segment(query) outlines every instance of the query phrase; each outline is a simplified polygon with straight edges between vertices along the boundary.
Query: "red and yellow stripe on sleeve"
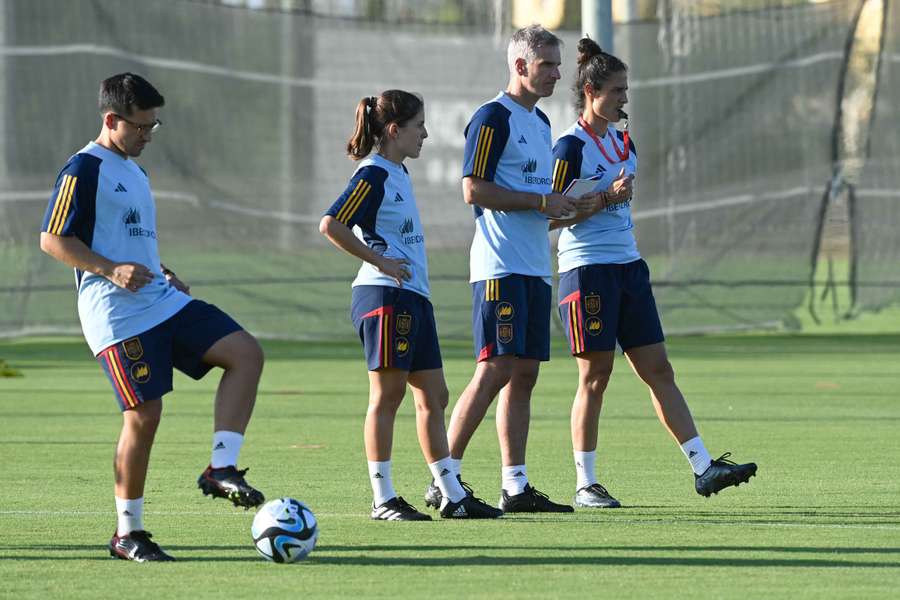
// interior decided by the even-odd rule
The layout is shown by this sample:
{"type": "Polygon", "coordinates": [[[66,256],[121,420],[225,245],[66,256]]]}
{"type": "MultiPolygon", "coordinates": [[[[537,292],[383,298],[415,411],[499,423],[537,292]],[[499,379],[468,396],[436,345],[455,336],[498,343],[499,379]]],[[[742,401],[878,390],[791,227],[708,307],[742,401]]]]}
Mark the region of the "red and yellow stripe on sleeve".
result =
{"type": "Polygon", "coordinates": [[[338,213],[336,219],[344,224],[348,224],[371,189],[371,185],[364,179],[360,179],[353,191],[348,198],[344,205],[338,213]]]}
{"type": "Polygon", "coordinates": [[[484,178],[489,154],[494,133],[494,128],[490,127],[486,125],[482,125],[479,131],[474,160],[473,171],[473,175],[480,178],[484,178]]]}
{"type": "Polygon", "coordinates": [[[557,159],[555,162],[553,176],[553,192],[562,193],[566,179],[569,164],[568,161],[561,159],[557,159]]]}
{"type": "Polygon", "coordinates": [[[77,177],[66,174],[63,178],[54,205],[51,217],[46,232],[56,235],[61,235],[65,223],[67,218],[75,188],[77,177]]]}

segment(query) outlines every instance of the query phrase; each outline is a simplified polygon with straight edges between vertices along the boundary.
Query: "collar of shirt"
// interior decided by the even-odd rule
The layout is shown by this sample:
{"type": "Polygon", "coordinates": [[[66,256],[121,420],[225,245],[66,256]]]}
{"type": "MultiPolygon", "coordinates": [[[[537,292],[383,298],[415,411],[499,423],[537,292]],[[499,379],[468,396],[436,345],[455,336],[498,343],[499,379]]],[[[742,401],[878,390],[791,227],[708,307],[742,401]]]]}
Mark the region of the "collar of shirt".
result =
{"type": "Polygon", "coordinates": [[[371,155],[374,162],[379,166],[384,168],[393,175],[406,175],[406,171],[401,163],[399,164],[389,160],[379,154],[375,153],[371,155]]]}
{"type": "Polygon", "coordinates": [[[102,156],[104,160],[116,160],[122,163],[127,163],[132,162],[129,158],[125,158],[113,151],[91,140],[85,148],[85,150],[90,150],[91,152],[102,156]]]}
{"type": "Polygon", "coordinates": [[[509,109],[528,115],[532,115],[535,114],[536,105],[530,110],[529,110],[517,102],[505,91],[501,91],[495,99],[495,101],[498,101],[509,109]]]}

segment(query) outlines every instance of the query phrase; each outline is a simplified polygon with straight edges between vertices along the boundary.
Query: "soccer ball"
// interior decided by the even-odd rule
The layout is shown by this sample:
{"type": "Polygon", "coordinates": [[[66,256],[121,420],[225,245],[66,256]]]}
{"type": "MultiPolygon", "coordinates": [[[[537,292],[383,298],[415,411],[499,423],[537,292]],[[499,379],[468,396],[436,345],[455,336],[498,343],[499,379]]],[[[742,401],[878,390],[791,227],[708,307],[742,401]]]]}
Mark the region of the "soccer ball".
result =
{"type": "Polygon", "coordinates": [[[261,556],[276,563],[286,563],[295,562],[307,556],[314,548],[318,535],[318,529],[315,517],[309,508],[301,502],[294,499],[285,497],[270,501],[263,505],[254,517],[251,532],[256,549],[261,556]]]}

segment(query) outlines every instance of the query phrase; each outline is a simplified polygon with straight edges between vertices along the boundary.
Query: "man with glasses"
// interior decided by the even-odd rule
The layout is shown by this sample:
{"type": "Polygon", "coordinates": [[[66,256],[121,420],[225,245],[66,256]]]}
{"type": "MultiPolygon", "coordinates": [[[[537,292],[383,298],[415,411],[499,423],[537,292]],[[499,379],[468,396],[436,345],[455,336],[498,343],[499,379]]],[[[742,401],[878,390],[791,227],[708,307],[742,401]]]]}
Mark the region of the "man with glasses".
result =
{"type": "Polygon", "coordinates": [[[197,481],[204,494],[225,498],[238,506],[250,508],[264,503],[264,495],[249,485],[236,465],[245,430],[253,409],[264,358],[257,341],[224,312],[189,295],[189,289],[160,261],[157,244],[156,209],[146,172],[134,162],[160,126],[158,112],[165,100],[149,82],[137,75],[124,72],[101,82],[99,104],[103,124],[99,137],[72,156],[60,172],[44,218],[40,243],[42,251],[75,269],[79,316],[86,340],[110,381],[124,417],[114,463],[117,528],[108,546],[111,556],[140,562],[174,560],[153,541],[143,525],[143,494],[150,452],[162,410],[162,396],[172,390],[173,367],[198,380],[215,366],[225,370],[215,397],[213,449],[210,463],[197,481]]]}

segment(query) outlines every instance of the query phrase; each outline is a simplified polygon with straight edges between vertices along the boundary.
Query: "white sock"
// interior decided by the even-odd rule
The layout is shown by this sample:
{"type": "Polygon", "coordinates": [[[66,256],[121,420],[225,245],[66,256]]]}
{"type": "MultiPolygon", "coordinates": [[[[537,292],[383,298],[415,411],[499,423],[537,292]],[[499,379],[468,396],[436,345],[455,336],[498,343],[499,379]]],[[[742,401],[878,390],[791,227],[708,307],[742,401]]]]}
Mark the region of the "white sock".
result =
{"type": "Polygon", "coordinates": [[[123,536],[129,534],[130,532],[144,529],[143,522],[143,497],[135,499],[126,499],[115,497],[116,510],[117,514],[117,536],[123,536]]]}
{"type": "Polygon", "coordinates": [[[244,436],[236,432],[222,430],[214,433],[210,466],[214,468],[220,468],[230,466],[236,466],[243,441],[244,436]]]}
{"type": "Polygon", "coordinates": [[[592,451],[584,452],[575,450],[573,452],[576,469],[577,482],[576,483],[576,491],[593,484],[597,482],[595,471],[596,457],[596,451],[592,451]]]}
{"type": "Polygon", "coordinates": [[[380,506],[397,495],[392,484],[391,469],[391,460],[378,462],[374,461],[368,461],[368,466],[370,481],[373,492],[373,500],[375,508],[380,506]]]}
{"type": "Polygon", "coordinates": [[[440,489],[443,497],[454,503],[463,499],[466,495],[465,491],[456,477],[456,472],[454,472],[451,458],[446,457],[428,465],[436,484],[440,489]]]}
{"type": "Polygon", "coordinates": [[[525,465],[516,465],[512,466],[506,466],[502,467],[502,489],[506,490],[510,496],[523,493],[528,482],[526,467],[525,465]]]}
{"type": "Polygon", "coordinates": [[[705,447],[701,438],[697,436],[681,444],[681,449],[689,461],[693,471],[696,475],[700,475],[707,470],[711,463],[710,455],[705,447]]]}
{"type": "Polygon", "coordinates": [[[461,467],[462,459],[457,459],[450,457],[450,467],[454,474],[455,475],[460,475],[461,471],[461,467]]]}

